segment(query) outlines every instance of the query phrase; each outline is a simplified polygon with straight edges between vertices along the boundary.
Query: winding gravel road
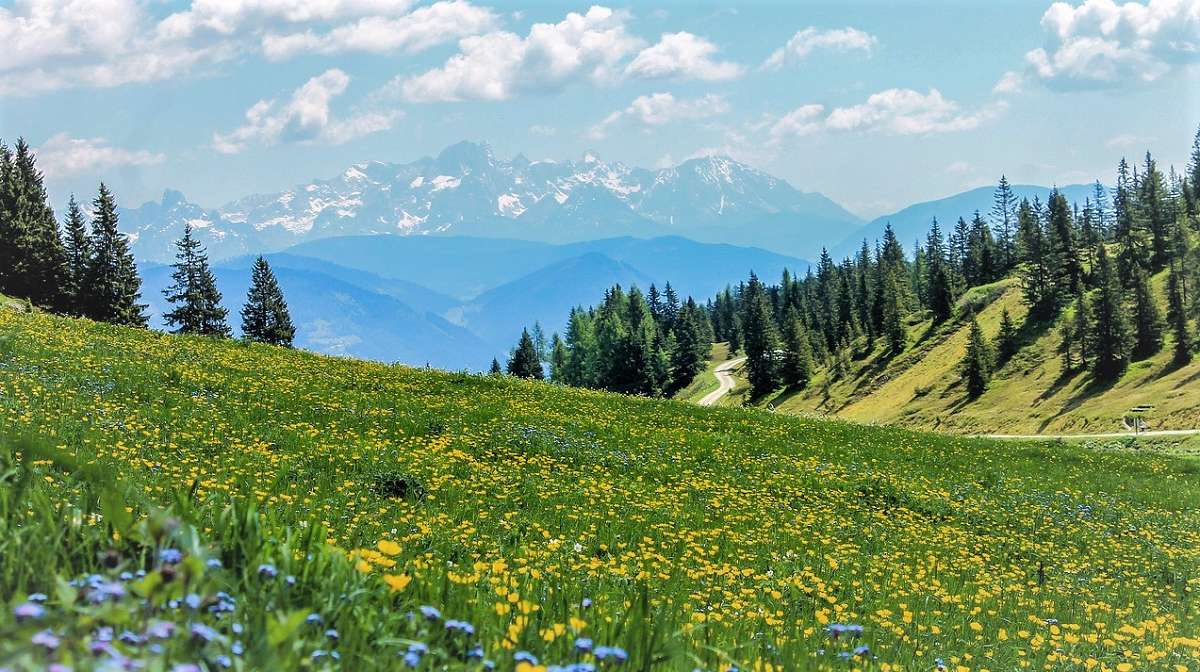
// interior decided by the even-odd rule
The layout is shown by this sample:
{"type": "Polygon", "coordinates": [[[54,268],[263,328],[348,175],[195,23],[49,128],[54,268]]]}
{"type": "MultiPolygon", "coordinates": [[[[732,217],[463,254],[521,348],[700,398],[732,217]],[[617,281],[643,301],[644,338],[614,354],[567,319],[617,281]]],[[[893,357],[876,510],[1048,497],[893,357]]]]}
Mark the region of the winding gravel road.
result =
{"type": "Polygon", "coordinates": [[[733,389],[735,383],[729,371],[746,360],[745,356],[727,361],[717,366],[714,371],[719,383],[718,389],[708,394],[699,401],[699,405],[704,406],[710,406],[717,402],[723,396],[733,389]]]}

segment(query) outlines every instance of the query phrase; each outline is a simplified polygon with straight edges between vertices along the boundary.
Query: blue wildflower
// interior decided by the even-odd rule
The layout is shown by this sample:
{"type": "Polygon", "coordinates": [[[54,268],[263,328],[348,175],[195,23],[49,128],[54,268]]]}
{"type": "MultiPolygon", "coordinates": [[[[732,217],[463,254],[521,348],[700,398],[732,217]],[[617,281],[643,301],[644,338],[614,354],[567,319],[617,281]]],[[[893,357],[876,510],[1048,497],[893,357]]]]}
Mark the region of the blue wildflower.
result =
{"type": "Polygon", "coordinates": [[[628,655],[626,651],[619,647],[607,647],[604,646],[595,648],[594,655],[598,661],[606,661],[610,659],[616,663],[623,663],[628,659],[628,655]]]}
{"type": "Polygon", "coordinates": [[[523,650],[515,653],[514,656],[514,662],[526,662],[532,665],[537,666],[539,662],[538,658],[529,652],[523,650]]]}
{"type": "Polygon", "coordinates": [[[257,570],[260,575],[269,578],[275,578],[279,572],[274,565],[269,563],[263,563],[258,566],[257,570]]]}
{"type": "Polygon", "coordinates": [[[333,640],[338,640],[339,634],[337,630],[330,628],[325,631],[325,636],[333,640]]]}
{"type": "Polygon", "coordinates": [[[581,637],[575,640],[574,647],[577,651],[583,653],[591,651],[593,648],[593,640],[581,637]]]}
{"type": "Polygon", "coordinates": [[[194,593],[190,593],[185,597],[184,602],[189,608],[194,610],[199,608],[201,604],[202,600],[198,594],[194,593]]]}
{"type": "Polygon", "coordinates": [[[216,630],[206,625],[197,623],[191,625],[190,632],[193,638],[201,642],[210,642],[219,636],[216,630]]]}
{"type": "Polygon", "coordinates": [[[60,638],[52,631],[48,629],[34,634],[30,640],[33,645],[43,647],[49,651],[56,650],[61,643],[60,638]]]}
{"type": "Polygon", "coordinates": [[[27,599],[30,602],[39,603],[43,603],[47,601],[48,597],[47,595],[43,593],[38,592],[29,595],[27,599]]]}
{"type": "Polygon", "coordinates": [[[41,619],[45,613],[45,608],[39,604],[32,602],[25,602],[13,608],[13,615],[17,621],[41,619]]]}
{"type": "Polygon", "coordinates": [[[183,558],[183,553],[177,549],[172,548],[162,549],[159,555],[160,562],[171,565],[180,563],[183,558]]]}
{"type": "Polygon", "coordinates": [[[420,607],[421,614],[428,620],[432,621],[441,619],[441,615],[439,610],[432,606],[424,605],[420,607]]]}
{"type": "Polygon", "coordinates": [[[160,639],[165,639],[169,638],[174,634],[175,624],[167,621],[154,621],[148,627],[146,633],[149,638],[160,639]]]}
{"type": "Polygon", "coordinates": [[[323,619],[320,614],[314,612],[306,617],[306,624],[311,625],[319,625],[323,623],[323,619]]]}
{"type": "Polygon", "coordinates": [[[238,640],[233,642],[230,649],[234,655],[241,656],[244,652],[245,648],[243,642],[238,640]]]}
{"type": "Polygon", "coordinates": [[[215,657],[214,662],[217,666],[223,668],[227,668],[232,667],[233,663],[230,657],[223,654],[215,657]]]}
{"type": "Polygon", "coordinates": [[[205,562],[205,566],[209,569],[219,569],[223,567],[221,560],[217,558],[210,558],[205,562]]]}

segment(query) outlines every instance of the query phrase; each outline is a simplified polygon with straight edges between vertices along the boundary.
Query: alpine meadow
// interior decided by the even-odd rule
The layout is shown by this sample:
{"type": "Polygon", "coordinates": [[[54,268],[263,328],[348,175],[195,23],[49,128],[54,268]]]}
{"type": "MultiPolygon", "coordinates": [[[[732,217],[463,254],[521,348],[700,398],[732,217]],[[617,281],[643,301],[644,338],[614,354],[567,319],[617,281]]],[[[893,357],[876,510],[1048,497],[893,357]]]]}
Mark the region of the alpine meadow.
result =
{"type": "Polygon", "coordinates": [[[1009,3],[642,3],[614,6],[504,0],[0,0],[0,401],[0,672],[346,670],[505,672],[1010,672],[1195,672],[1200,665],[1200,0],[1021,0],[1009,3]]]}

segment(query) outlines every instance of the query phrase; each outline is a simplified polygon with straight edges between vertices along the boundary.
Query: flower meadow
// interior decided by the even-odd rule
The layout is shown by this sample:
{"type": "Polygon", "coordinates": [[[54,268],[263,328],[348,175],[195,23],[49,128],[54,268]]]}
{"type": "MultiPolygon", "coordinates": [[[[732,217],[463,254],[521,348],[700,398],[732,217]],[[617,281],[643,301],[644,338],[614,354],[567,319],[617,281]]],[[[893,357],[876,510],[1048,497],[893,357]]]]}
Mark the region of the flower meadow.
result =
{"type": "Polygon", "coordinates": [[[53,669],[241,670],[245,669],[690,670],[1200,670],[1200,467],[1195,463],[1160,454],[1001,443],[608,394],[509,379],[413,369],[231,342],[172,336],[0,309],[0,600],[0,670],[53,669]]]}

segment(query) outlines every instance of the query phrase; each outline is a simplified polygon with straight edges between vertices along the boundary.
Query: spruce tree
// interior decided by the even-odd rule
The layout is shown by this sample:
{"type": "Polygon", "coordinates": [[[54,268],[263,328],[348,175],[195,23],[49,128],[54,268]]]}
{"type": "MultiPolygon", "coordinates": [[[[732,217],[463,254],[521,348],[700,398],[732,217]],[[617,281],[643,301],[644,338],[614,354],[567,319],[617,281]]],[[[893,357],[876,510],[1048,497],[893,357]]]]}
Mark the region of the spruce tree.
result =
{"type": "Polygon", "coordinates": [[[1093,353],[1093,345],[1091,341],[1093,330],[1090,319],[1090,314],[1083,292],[1081,288],[1076,294],[1074,309],[1072,330],[1079,354],[1080,368],[1086,368],[1089,359],[1093,353]]]}
{"type": "Polygon", "coordinates": [[[1002,365],[1010,360],[1019,350],[1019,335],[1007,307],[1002,310],[999,332],[997,338],[997,364],[1002,365]]]}
{"type": "Polygon", "coordinates": [[[85,276],[86,280],[84,289],[86,315],[94,320],[129,326],[146,327],[147,321],[144,311],[147,305],[139,304],[141,281],[125,235],[118,231],[118,216],[114,197],[102,182],[93,207],[92,234],[89,243],[91,253],[85,276]]]}
{"type": "Polygon", "coordinates": [[[497,358],[493,358],[490,369],[489,371],[490,375],[499,375],[503,373],[503,371],[499,362],[497,358]]]}
{"type": "Polygon", "coordinates": [[[783,324],[783,346],[785,352],[781,372],[784,384],[794,388],[801,389],[807,386],[811,379],[812,373],[812,357],[809,336],[797,312],[793,309],[789,308],[784,317],[783,324]]]}
{"type": "Polygon", "coordinates": [[[41,172],[37,169],[35,156],[23,139],[18,139],[5,173],[7,177],[0,200],[0,240],[0,265],[4,266],[2,291],[27,299],[36,305],[60,310],[68,308],[62,292],[67,282],[67,263],[54,214],[48,203],[41,172]]]}
{"type": "Polygon", "coordinates": [[[535,346],[528,330],[524,329],[516,349],[508,362],[507,371],[510,375],[531,379],[543,379],[543,372],[540,360],[537,355],[535,346]]]}
{"type": "MultiPolygon", "coordinates": [[[[552,335],[549,360],[551,368],[551,381],[559,383],[565,383],[564,377],[567,371],[567,351],[563,341],[557,332],[552,335]]],[[[496,363],[497,368],[500,366],[496,363]]]]}
{"type": "Polygon", "coordinates": [[[1134,324],[1134,343],[1132,355],[1135,360],[1148,357],[1159,351],[1162,344],[1163,328],[1161,316],[1152,291],[1149,279],[1143,269],[1135,269],[1133,285],[1132,308],[1134,324]]]}
{"type": "Polygon", "coordinates": [[[67,311],[75,315],[84,315],[86,311],[86,276],[91,257],[91,247],[87,229],[87,222],[73,195],[69,199],[67,214],[64,223],[66,265],[67,263],[66,283],[64,287],[64,297],[67,311]]]}
{"type": "Polygon", "coordinates": [[[275,276],[266,260],[260,254],[254,264],[247,299],[241,311],[243,337],[247,340],[292,348],[295,331],[285,299],[275,276]]]}
{"type": "Polygon", "coordinates": [[[680,312],[672,334],[673,338],[670,358],[672,387],[676,389],[686,386],[704,369],[711,350],[711,345],[706,339],[701,326],[698,306],[689,298],[680,312]]]}
{"type": "Polygon", "coordinates": [[[1000,275],[1006,273],[1015,266],[1015,242],[1016,234],[1015,230],[1017,201],[1006,176],[1002,175],[993,197],[993,207],[990,214],[995,231],[999,254],[1000,275]]]}
{"type": "Polygon", "coordinates": [[[1099,246],[1097,257],[1097,289],[1091,305],[1093,334],[1091,341],[1094,345],[1093,374],[1098,381],[1108,382],[1119,378],[1127,366],[1129,360],[1130,332],[1121,299],[1121,289],[1116,270],[1110,261],[1104,246],[1099,246]]]}
{"type": "Polygon", "coordinates": [[[991,377],[993,365],[993,358],[990,344],[987,341],[977,320],[972,316],[966,354],[962,365],[962,374],[969,397],[973,400],[983,394],[987,387],[991,377]]]}
{"type": "Polygon", "coordinates": [[[950,318],[953,312],[954,302],[952,283],[948,270],[940,229],[936,218],[934,218],[927,239],[925,253],[926,289],[928,305],[933,315],[934,324],[938,324],[950,318]]]}
{"type": "Polygon", "coordinates": [[[897,280],[893,274],[886,274],[881,302],[883,315],[883,330],[887,338],[892,357],[900,354],[905,348],[907,341],[906,331],[904,327],[900,293],[897,280]]]}
{"type": "Polygon", "coordinates": [[[184,236],[176,242],[177,252],[172,277],[173,283],[163,291],[164,297],[175,307],[163,315],[165,322],[174,328],[175,333],[222,337],[229,337],[230,330],[226,322],[227,310],[220,305],[221,295],[216,286],[215,279],[208,264],[207,256],[199,240],[193,237],[191,225],[185,223],[184,236]]]}
{"type": "Polygon", "coordinates": [[[779,341],[774,319],[764,286],[752,272],[743,299],[741,327],[744,338],[743,345],[747,359],[748,378],[755,396],[761,396],[774,390],[779,384],[777,352],[779,341]]]}
{"type": "Polygon", "coordinates": [[[1168,277],[1168,308],[1167,319],[1174,337],[1173,362],[1179,366],[1185,365],[1191,361],[1192,353],[1192,345],[1184,299],[1182,292],[1182,284],[1180,273],[1173,268],[1168,277]]]}

